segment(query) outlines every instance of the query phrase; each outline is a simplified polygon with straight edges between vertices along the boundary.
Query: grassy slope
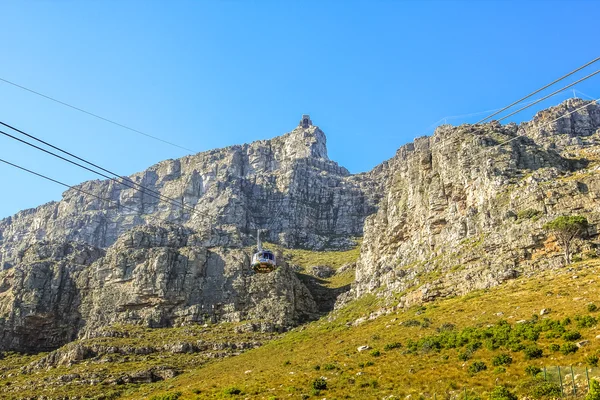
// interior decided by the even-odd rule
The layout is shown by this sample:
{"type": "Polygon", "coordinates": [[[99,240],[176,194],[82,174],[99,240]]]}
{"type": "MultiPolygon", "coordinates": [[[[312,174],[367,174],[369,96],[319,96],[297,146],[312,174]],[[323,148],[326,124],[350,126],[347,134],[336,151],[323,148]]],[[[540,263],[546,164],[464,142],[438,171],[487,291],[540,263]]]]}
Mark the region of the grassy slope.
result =
{"type": "Polygon", "coordinates": [[[305,395],[315,398],[380,398],[391,395],[403,397],[409,394],[428,397],[458,394],[464,388],[483,396],[496,384],[505,384],[518,392],[517,383],[527,378],[524,369],[527,365],[583,365],[585,358],[600,349],[600,340],[595,339],[597,332],[595,327],[578,329],[591,343],[573,354],[566,355],[548,350],[551,343],[564,344],[564,339],[548,339],[542,335],[536,344],[544,350],[543,358],[526,361],[523,352],[512,352],[502,349],[491,351],[483,348],[476,351],[472,359],[465,362],[457,359],[461,350],[453,349],[406,355],[406,344],[409,340],[436,334],[436,329],[445,323],[455,324],[458,328],[481,326],[497,323],[502,317],[512,324],[519,320],[529,319],[543,308],[550,308],[552,312],[543,318],[558,319],[589,314],[585,305],[590,302],[600,303],[598,276],[600,262],[590,261],[574,265],[574,270],[544,271],[534,278],[520,278],[490,290],[475,292],[465,297],[443,300],[428,305],[426,309],[413,309],[391,313],[355,326],[347,326],[347,322],[351,322],[377,308],[379,300],[372,296],[361,299],[339,312],[331,322],[324,319],[299,328],[264,346],[231,359],[211,363],[166,382],[144,386],[128,394],[129,398],[145,398],[170,392],[182,392],[181,398],[218,398],[237,397],[228,393],[232,387],[241,390],[240,398],[301,398],[305,395]],[[515,361],[503,372],[494,371],[491,361],[492,356],[507,351],[515,361]],[[466,371],[473,361],[482,360],[487,364],[488,370],[473,375],[466,371]],[[319,377],[327,378],[327,389],[318,394],[312,392],[311,383],[319,377]],[[425,317],[432,321],[429,327],[405,327],[402,322],[411,319],[423,321],[425,317]],[[358,352],[357,346],[368,345],[380,351],[381,356],[372,355],[370,351],[358,352]],[[384,351],[385,345],[399,341],[404,347],[384,351]]]}

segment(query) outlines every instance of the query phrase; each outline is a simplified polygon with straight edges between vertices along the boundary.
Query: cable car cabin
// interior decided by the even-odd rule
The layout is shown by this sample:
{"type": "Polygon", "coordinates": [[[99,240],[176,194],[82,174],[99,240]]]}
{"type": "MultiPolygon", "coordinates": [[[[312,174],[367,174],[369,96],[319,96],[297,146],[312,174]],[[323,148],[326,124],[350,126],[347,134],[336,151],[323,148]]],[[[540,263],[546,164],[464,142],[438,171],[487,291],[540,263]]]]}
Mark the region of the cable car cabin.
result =
{"type": "Polygon", "coordinates": [[[276,258],[273,252],[266,250],[261,250],[254,254],[252,258],[252,269],[257,273],[268,273],[274,271],[276,268],[276,258]]]}

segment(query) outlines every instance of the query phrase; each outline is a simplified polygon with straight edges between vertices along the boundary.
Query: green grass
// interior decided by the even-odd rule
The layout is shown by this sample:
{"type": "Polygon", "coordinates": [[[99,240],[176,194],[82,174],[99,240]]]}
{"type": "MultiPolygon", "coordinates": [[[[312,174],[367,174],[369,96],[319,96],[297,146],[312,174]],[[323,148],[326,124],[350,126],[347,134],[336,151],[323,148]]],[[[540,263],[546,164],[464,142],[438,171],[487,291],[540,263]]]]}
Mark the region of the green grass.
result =
{"type": "Polygon", "coordinates": [[[600,269],[600,261],[593,260],[573,265],[574,270],[539,271],[533,278],[520,278],[491,289],[473,292],[466,296],[447,299],[408,309],[394,309],[393,298],[366,295],[327,317],[295,329],[270,341],[256,333],[241,334],[235,332],[235,324],[158,329],[150,329],[134,326],[119,326],[110,328],[126,337],[105,337],[92,339],[86,344],[125,346],[160,346],[180,341],[216,341],[262,340],[266,345],[231,358],[207,358],[199,354],[173,354],[162,352],[146,355],[86,360],[73,365],[21,374],[18,368],[44,356],[24,356],[10,354],[0,362],[0,394],[2,398],[33,397],[43,388],[45,395],[52,397],[86,395],[129,399],[166,398],[180,393],[179,399],[230,398],[333,398],[380,399],[386,396],[440,398],[460,395],[465,388],[470,397],[488,398],[496,387],[503,386],[520,397],[553,392],[556,387],[532,377],[546,366],[597,365],[600,352],[600,341],[595,340],[599,314],[590,304],[600,302],[600,282],[596,282],[600,269]],[[59,377],[68,374],[112,376],[149,368],[154,365],[169,365],[184,372],[177,377],[156,383],[115,385],[105,382],[92,387],[76,381],[57,384],[59,377]],[[381,308],[388,311],[377,318],[368,317],[381,308]],[[574,343],[580,340],[590,340],[589,345],[579,348],[574,343]],[[539,315],[542,308],[551,308],[549,315],[539,315]],[[357,347],[368,345],[369,350],[358,352],[357,347]]]}
{"type": "MultiPolygon", "coordinates": [[[[582,365],[600,350],[600,345],[595,342],[596,328],[587,307],[588,302],[600,300],[600,284],[596,282],[600,263],[574,264],[579,279],[572,279],[574,273],[565,270],[540,272],[534,279],[521,278],[492,289],[472,293],[468,296],[443,300],[418,308],[398,310],[355,326],[349,324],[386,305],[385,300],[372,295],[359,299],[328,319],[323,319],[292,331],[262,347],[233,358],[211,363],[199,369],[190,371],[171,381],[174,387],[183,392],[182,398],[195,398],[191,390],[200,390],[204,398],[218,398],[226,387],[234,385],[248,398],[287,398],[291,386],[299,398],[303,394],[312,398],[380,398],[391,395],[433,398],[434,392],[439,396],[457,395],[465,388],[474,395],[486,398],[496,386],[502,385],[521,396],[543,390],[526,371],[527,367],[582,365]],[[567,331],[577,330],[590,344],[573,352],[551,352],[550,344],[560,344],[561,348],[571,342],[552,334],[562,334],[563,327],[567,331]],[[467,341],[459,347],[432,345],[431,339],[443,336],[466,337],[467,341]],[[488,334],[502,339],[503,325],[511,328],[506,341],[499,340],[495,345],[486,342],[488,334]],[[315,393],[311,383],[322,377],[326,378],[327,388],[315,393]],[[546,316],[539,316],[539,310],[551,307],[551,312],[546,316]],[[461,361],[458,356],[468,350],[470,354],[467,361],[461,361]],[[357,346],[370,345],[370,350],[358,353],[357,346]],[[420,343],[413,352],[411,342],[420,343]],[[516,324],[521,320],[530,321],[525,324],[516,324]],[[325,369],[324,364],[336,367],[325,369]]],[[[161,390],[149,384],[126,398],[143,398],[161,390]]]]}

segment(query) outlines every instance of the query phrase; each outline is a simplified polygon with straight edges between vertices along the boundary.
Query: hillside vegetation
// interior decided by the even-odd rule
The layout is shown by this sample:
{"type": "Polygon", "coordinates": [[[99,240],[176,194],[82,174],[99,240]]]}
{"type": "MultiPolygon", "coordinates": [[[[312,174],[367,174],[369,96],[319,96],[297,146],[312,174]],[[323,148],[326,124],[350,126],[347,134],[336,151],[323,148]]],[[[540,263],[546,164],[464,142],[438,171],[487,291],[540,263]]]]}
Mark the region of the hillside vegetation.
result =
{"type": "MultiPolygon", "coordinates": [[[[385,305],[385,300],[371,295],[358,300],[328,319],[323,319],[296,329],[262,347],[231,359],[215,362],[182,375],[169,382],[174,388],[166,390],[166,383],[148,386],[129,394],[127,398],[144,398],[171,393],[181,393],[180,398],[317,398],[402,398],[407,397],[444,398],[465,396],[487,398],[496,385],[506,385],[510,391],[534,397],[556,394],[558,385],[544,384],[533,378],[534,367],[573,366],[589,366],[591,377],[600,373],[597,369],[600,340],[596,339],[597,331],[598,277],[600,261],[575,264],[572,268],[551,271],[532,278],[523,277],[494,288],[405,310],[387,309],[387,313],[370,313],[385,305]],[[366,351],[358,351],[359,346],[370,346],[366,351]],[[539,315],[544,308],[548,314],[539,315]]],[[[572,391],[568,383],[571,376],[563,376],[567,394],[572,391]]],[[[578,382],[579,395],[585,394],[581,375],[578,382]]]]}
{"type": "MultiPolygon", "coordinates": [[[[550,379],[554,366],[563,366],[564,393],[572,394],[571,376],[567,366],[588,367],[590,376],[600,375],[597,366],[600,347],[596,325],[600,314],[597,310],[600,262],[594,260],[575,264],[570,268],[546,271],[535,277],[521,277],[494,288],[405,310],[390,308],[391,300],[368,295],[330,316],[290,331],[260,347],[231,358],[209,358],[191,354],[158,354],[161,363],[181,368],[181,375],[154,383],[119,384],[114,382],[98,384],[77,384],[78,377],[53,390],[57,396],[98,396],[95,398],[164,399],[243,398],[277,399],[290,398],[375,398],[440,398],[463,397],[466,391],[468,398],[488,398],[495,386],[504,385],[511,392],[536,398],[551,397],[559,390],[558,381],[546,383],[532,375],[546,367],[550,379]],[[359,346],[369,346],[365,351],[358,351],[359,346]]],[[[49,368],[19,376],[19,368],[40,359],[44,355],[21,357],[10,355],[3,362],[0,384],[4,388],[33,381],[49,382],[67,373],[73,374],[99,369],[130,371],[136,366],[136,358],[77,363],[70,367],[49,368]]],[[[220,342],[239,341],[240,329],[225,326],[151,330],[132,327],[136,340],[128,343],[133,346],[174,343],[181,341],[181,335],[218,335],[220,342]]],[[[582,396],[586,390],[584,369],[577,369],[577,396],[582,396]]],[[[103,344],[123,346],[128,339],[104,337],[103,344]]],[[[33,395],[35,391],[15,390],[6,398],[21,398],[33,395]]]]}

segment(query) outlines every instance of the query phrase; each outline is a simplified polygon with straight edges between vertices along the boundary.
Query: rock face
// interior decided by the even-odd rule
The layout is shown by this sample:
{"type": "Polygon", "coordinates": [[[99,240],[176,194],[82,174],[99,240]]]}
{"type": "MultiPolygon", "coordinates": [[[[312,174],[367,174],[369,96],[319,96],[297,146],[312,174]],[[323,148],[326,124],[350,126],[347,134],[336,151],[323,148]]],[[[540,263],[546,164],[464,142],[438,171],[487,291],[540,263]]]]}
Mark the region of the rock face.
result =
{"type": "Polygon", "coordinates": [[[433,136],[421,138],[399,149],[395,157],[382,165],[380,174],[384,180],[384,194],[377,213],[367,218],[360,259],[357,266],[354,296],[376,291],[382,294],[412,290],[400,302],[405,305],[431,300],[441,296],[461,295],[475,289],[487,288],[537,268],[561,266],[561,257],[546,257],[556,252],[556,244],[542,228],[544,223],[559,215],[579,214],[587,217],[592,227],[587,233],[590,240],[580,244],[579,251],[588,256],[595,256],[596,225],[600,220],[600,181],[595,163],[600,153],[600,108],[594,103],[581,100],[570,100],[560,105],[538,113],[532,122],[506,125],[495,123],[481,125],[445,126],[438,128],[433,136]],[[558,119],[572,112],[567,118],[558,119]]]}
{"type": "Polygon", "coordinates": [[[317,311],[316,304],[309,293],[287,266],[282,266],[274,273],[263,275],[251,274],[248,256],[242,249],[205,248],[200,245],[199,235],[188,229],[175,225],[168,225],[137,227],[123,235],[106,251],[82,244],[68,243],[62,245],[39,243],[26,250],[14,268],[0,272],[0,350],[15,350],[28,351],[51,350],[80,336],[88,336],[102,327],[117,323],[136,324],[152,327],[166,327],[197,323],[266,319],[276,326],[289,327],[314,317],[317,311]]]}
{"type": "Polygon", "coordinates": [[[349,247],[352,243],[346,237],[362,235],[363,219],[375,210],[376,196],[375,184],[368,173],[351,177],[347,170],[328,159],[325,135],[318,127],[309,126],[272,139],[205,152],[175,160],[164,161],[126,179],[85,182],[76,188],[94,196],[72,189],[65,192],[62,200],[21,212],[0,222],[0,265],[7,269],[13,266],[20,251],[41,240],[58,241],[81,241],[99,248],[106,248],[114,243],[119,236],[136,226],[167,221],[180,224],[200,233],[205,246],[241,247],[255,241],[247,234],[255,234],[257,228],[268,228],[265,239],[291,247],[303,247],[317,249],[349,247]],[[160,196],[168,196],[172,201],[160,196]]]}
{"type": "Polygon", "coordinates": [[[578,257],[596,257],[597,225],[600,220],[600,131],[600,108],[593,102],[571,100],[537,114],[530,123],[501,125],[495,122],[481,125],[441,126],[432,137],[420,138],[400,148],[395,156],[368,173],[353,176],[328,158],[324,134],[306,118],[296,130],[277,138],[165,161],[127,179],[145,187],[129,188],[111,180],[87,182],[66,192],[61,201],[21,212],[0,222],[0,350],[51,350],[78,337],[88,337],[100,328],[118,323],[162,327],[211,322],[253,320],[248,329],[277,329],[295,325],[333,308],[333,303],[339,295],[345,301],[367,293],[389,294],[403,292],[400,307],[497,285],[506,280],[563,264],[555,240],[542,229],[543,224],[558,215],[575,214],[587,216],[590,226],[586,240],[574,245],[578,257]],[[287,265],[268,275],[251,275],[247,246],[254,242],[253,233],[259,228],[267,228],[266,239],[288,247],[343,249],[353,244],[350,237],[364,235],[352,292],[320,290],[318,279],[332,272],[316,267],[314,277],[305,280],[315,297],[287,265]]]}

